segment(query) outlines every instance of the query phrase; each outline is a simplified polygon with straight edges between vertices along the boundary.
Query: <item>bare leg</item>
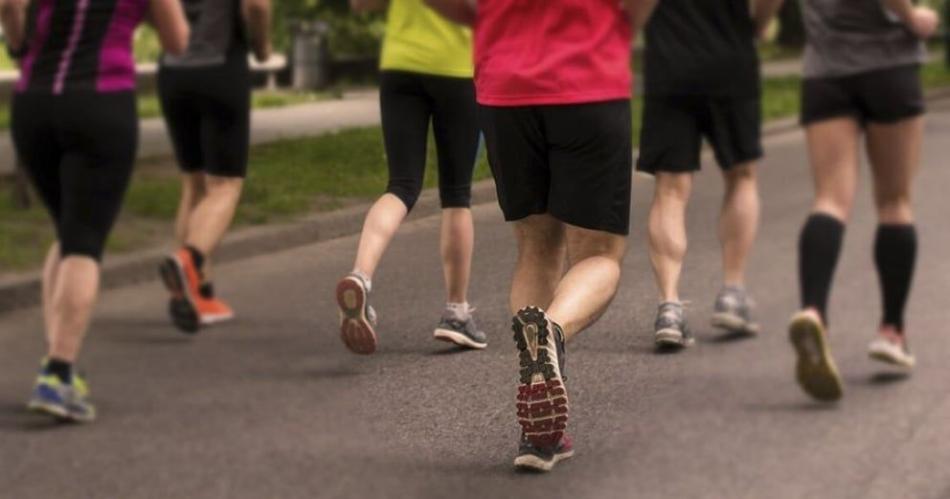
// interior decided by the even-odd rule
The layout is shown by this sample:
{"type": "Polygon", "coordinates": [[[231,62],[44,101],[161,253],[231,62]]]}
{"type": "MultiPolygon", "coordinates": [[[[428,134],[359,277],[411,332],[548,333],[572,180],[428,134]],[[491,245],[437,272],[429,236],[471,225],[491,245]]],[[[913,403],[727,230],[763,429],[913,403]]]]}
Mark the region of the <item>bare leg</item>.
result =
{"type": "Polygon", "coordinates": [[[563,274],[566,255],[565,225],[548,214],[530,216],[513,224],[518,247],[518,258],[512,284],[510,299],[510,307],[512,315],[526,306],[536,306],[545,309],[552,303],[558,283],[563,274]]]}
{"type": "Polygon", "coordinates": [[[243,179],[238,177],[223,177],[207,175],[205,179],[206,194],[198,203],[188,221],[186,243],[209,256],[217,247],[232,222],[240,198],[243,185],[243,179]]]}
{"type": "Polygon", "coordinates": [[[451,303],[466,303],[471,270],[472,257],[474,241],[474,228],[471,210],[467,208],[448,208],[443,210],[441,238],[441,254],[447,293],[447,301],[451,303]]]}
{"type": "Polygon", "coordinates": [[[60,265],[60,251],[58,242],[54,242],[49,249],[44,264],[42,278],[42,305],[44,322],[46,330],[46,336],[47,344],[53,343],[49,333],[54,318],[53,296],[56,286],[60,265]]]}
{"type": "Polygon", "coordinates": [[[649,217],[649,239],[651,259],[661,302],[679,302],[678,284],[687,246],[687,237],[685,223],[685,213],[692,186],[692,175],[688,173],[673,173],[659,172],[656,176],[654,200],[649,217]]]}
{"type": "Polygon", "coordinates": [[[547,311],[549,316],[563,328],[567,340],[594,323],[606,310],[615,295],[621,275],[621,264],[626,248],[626,238],[623,236],[571,226],[566,227],[566,236],[570,268],[558,284],[554,294],[554,299],[547,311]]]}
{"type": "Polygon", "coordinates": [[[737,165],[725,172],[726,190],[719,223],[719,233],[722,249],[724,284],[734,286],[743,286],[744,282],[746,262],[757,233],[760,209],[760,203],[754,164],[737,165]]]}
{"type": "Polygon", "coordinates": [[[68,255],[61,260],[52,299],[51,321],[48,327],[50,340],[48,353],[50,357],[74,363],[79,354],[82,342],[88,327],[94,305],[97,299],[99,284],[99,265],[94,259],[84,256],[68,255]]]}
{"type": "Polygon", "coordinates": [[[806,130],[809,154],[815,189],[815,198],[812,211],[829,215],[842,221],[849,219],[856,191],[859,171],[858,143],[860,136],[860,126],[851,118],[840,118],[820,122],[808,126],[806,130]]]}
{"type": "Polygon", "coordinates": [[[202,173],[184,173],[182,177],[181,195],[175,222],[175,233],[176,241],[179,246],[185,244],[188,234],[189,222],[197,205],[206,195],[205,175],[202,173]]]}
{"type": "Polygon", "coordinates": [[[867,149],[874,177],[874,197],[880,224],[913,224],[913,213],[911,201],[912,184],[919,168],[924,122],[923,116],[891,124],[869,124],[867,132],[867,149]]]}
{"type": "Polygon", "coordinates": [[[371,279],[385,251],[408,212],[406,205],[395,195],[386,193],[377,200],[368,213],[365,220],[354,265],[354,270],[371,279]]]}

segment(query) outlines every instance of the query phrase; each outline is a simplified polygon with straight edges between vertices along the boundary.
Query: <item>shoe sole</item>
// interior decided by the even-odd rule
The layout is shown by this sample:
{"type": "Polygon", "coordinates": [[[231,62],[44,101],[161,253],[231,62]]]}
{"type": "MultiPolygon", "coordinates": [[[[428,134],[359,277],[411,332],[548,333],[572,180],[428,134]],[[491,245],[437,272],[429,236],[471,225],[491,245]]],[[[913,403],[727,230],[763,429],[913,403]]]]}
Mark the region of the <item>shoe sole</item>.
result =
{"type": "Polygon", "coordinates": [[[159,270],[163,283],[171,295],[168,307],[168,311],[174,325],[181,331],[188,334],[195,334],[199,329],[201,321],[189,291],[185,283],[187,282],[183,268],[176,257],[167,257],[160,266],[159,270]]]}
{"type": "Polygon", "coordinates": [[[685,337],[680,331],[673,329],[661,329],[655,333],[655,344],[658,349],[682,349],[694,345],[695,339],[691,337],[685,337]]]}
{"type": "Polygon", "coordinates": [[[358,280],[351,277],[343,278],[338,284],[336,291],[336,297],[340,313],[340,331],[342,341],[351,352],[362,355],[369,355],[376,351],[377,343],[377,336],[366,315],[365,308],[367,300],[366,290],[358,280]]]}
{"type": "Polygon", "coordinates": [[[551,471],[556,464],[573,456],[575,451],[570,451],[554,455],[552,459],[546,460],[540,457],[530,454],[517,457],[514,461],[514,466],[519,469],[523,470],[543,472],[551,471]]]}
{"type": "Polygon", "coordinates": [[[483,349],[487,347],[487,343],[478,343],[467,336],[461,333],[452,330],[437,328],[434,332],[433,337],[438,340],[452,343],[464,347],[475,349],[483,349]]]}
{"type": "Polygon", "coordinates": [[[27,409],[32,412],[52,417],[58,421],[62,422],[81,423],[89,423],[95,420],[95,414],[87,416],[78,415],[70,412],[61,406],[38,401],[30,401],[27,406],[27,409]]]}
{"type": "Polygon", "coordinates": [[[843,388],[841,378],[830,352],[823,330],[823,326],[809,314],[799,314],[792,318],[789,328],[789,336],[797,354],[796,377],[798,383],[807,394],[819,401],[831,402],[839,400],[843,394],[843,388]]]}
{"type": "Polygon", "coordinates": [[[219,324],[233,320],[236,316],[232,313],[233,314],[227,314],[213,315],[209,314],[200,316],[200,324],[203,326],[209,326],[219,324]]]}
{"type": "Polygon", "coordinates": [[[555,340],[550,338],[549,323],[543,312],[537,308],[531,307],[519,311],[513,321],[514,340],[519,351],[520,379],[516,404],[518,421],[525,436],[532,445],[538,448],[553,448],[558,445],[565,432],[569,413],[569,403],[566,389],[557,362],[555,340]]]}
{"type": "Polygon", "coordinates": [[[895,354],[887,350],[879,348],[872,347],[869,350],[868,354],[871,359],[893,366],[907,370],[911,370],[915,365],[915,361],[912,357],[909,359],[905,356],[895,354]]]}
{"type": "Polygon", "coordinates": [[[759,326],[743,319],[737,315],[733,314],[720,312],[721,313],[714,313],[710,321],[712,326],[734,334],[741,334],[754,336],[759,334],[759,326]]]}

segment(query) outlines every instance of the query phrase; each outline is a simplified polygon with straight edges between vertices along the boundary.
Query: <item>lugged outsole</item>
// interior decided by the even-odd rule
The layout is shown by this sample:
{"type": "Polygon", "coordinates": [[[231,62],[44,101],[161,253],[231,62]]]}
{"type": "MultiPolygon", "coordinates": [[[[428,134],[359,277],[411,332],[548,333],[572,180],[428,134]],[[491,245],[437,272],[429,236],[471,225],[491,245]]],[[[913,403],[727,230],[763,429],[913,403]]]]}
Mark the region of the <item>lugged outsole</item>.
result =
{"type": "Polygon", "coordinates": [[[365,309],[367,297],[366,291],[358,280],[352,277],[346,277],[337,284],[336,297],[340,313],[340,332],[343,343],[351,352],[362,355],[368,355],[375,352],[377,345],[377,334],[366,316],[365,309]]]}
{"type": "Polygon", "coordinates": [[[185,285],[184,271],[178,261],[173,257],[167,257],[160,266],[159,270],[163,283],[171,295],[168,307],[168,312],[174,325],[181,331],[188,334],[195,334],[199,330],[201,323],[199,316],[185,285]]]}
{"type": "Polygon", "coordinates": [[[553,448],[558,445],[565,432],[569,413],[569,403],[567,394],[556,359],[552,359],[548,349],[557,350],[550,335],[549,323],[543,312],[534,306],[520,310],[513,320],[514,339],[519,352],[520,381],[516,403],[518,420],[524,435],[533,446],[540,448],[553,448]]]}
{"type": "Polygon", "coordinates": [[[682,333],[676,330],[671,329],[669,330],[661,330],[656,332],[654,338],[656,348],[673,350],[678,349],[683,349],[691,346],[694,342],[693,338],[684,336],[682,333]]]}
{"type": "Polygon", "coordinates": [[[809,313],[799,313],[794,316],[789,326],[789,337],[797,353],[796,378],[801,388],[814,399],[825,402],[831,402],[839,400],[843,395],[843,384],[825,339],[822,325],[809,313]]]}

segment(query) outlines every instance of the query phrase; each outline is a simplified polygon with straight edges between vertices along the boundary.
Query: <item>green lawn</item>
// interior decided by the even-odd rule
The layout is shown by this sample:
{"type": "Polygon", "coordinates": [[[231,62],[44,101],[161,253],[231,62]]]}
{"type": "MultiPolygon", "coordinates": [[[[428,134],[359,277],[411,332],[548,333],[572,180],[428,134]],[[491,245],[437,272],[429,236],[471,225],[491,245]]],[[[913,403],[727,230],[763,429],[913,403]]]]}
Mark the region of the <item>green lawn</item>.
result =
{"type": "MultiPolygon", "coordinates": [[[[286,220],[316,211],[332,210],[348,203],[370,199],[383,191],[387,179],[380,127],[370,127],[310,138],[295,139],[254,147],[251,152],[248,183],[237,217],[238,225],[260,224],[286,220]]],[[[146,162],[138,168],[122,215],[109,244],[110,251],[119,252],[160,244],[168,239],[178,195],[178,180],[167,160],[146,162]]],[[[43,252],[51,237],[46,216],[39,207],[21,211],[13,209],[9,187],[0,183],[0,270],[35,268],[41,261],[43,252]]],[[[766,119],[793,117],[798,113],[800,80],[796,77],[767,79],[763,85],[763,114],[766,119]]],[[[950,72],[940,64],[931,64],[922,71],[927,88],[950,86],[950,72]]],[[[431,145],[425,185],[435,186],[434,150],[431,145]]],[[[486,178],[491,174],[483,157],[476,168],[476,179],[486,178]]],[[[643,106],[634,101],[635,142],[643,106]]],[[[147,106],[157,106],[152,98],[143,98],[143,114],[148,113],[147,106]]],[[[267,94],[261,94],[258,106],[272,105],[267,94]]],[[[280,96],[273,105],[286,105],[288,97],[280,96]]]]}

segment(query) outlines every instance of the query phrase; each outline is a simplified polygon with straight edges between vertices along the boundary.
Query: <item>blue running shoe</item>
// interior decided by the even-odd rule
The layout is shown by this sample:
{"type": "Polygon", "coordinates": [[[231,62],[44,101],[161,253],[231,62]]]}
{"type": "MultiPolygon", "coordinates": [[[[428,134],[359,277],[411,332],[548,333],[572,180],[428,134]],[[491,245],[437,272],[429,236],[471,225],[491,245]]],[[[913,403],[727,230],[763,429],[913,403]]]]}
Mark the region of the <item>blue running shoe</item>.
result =
{"type": "Polygon", "coordinates": [[[88,386],[83,382],[78,382],[79,377],[75,376],[70,384],[63,383],[57,376],[43,373],[38,377],[30,400],[27,407],[31,411],[46,414],[63,421],[85,423],[93,421],[96,416],[95,407],[87,400],[88,386]]]}

